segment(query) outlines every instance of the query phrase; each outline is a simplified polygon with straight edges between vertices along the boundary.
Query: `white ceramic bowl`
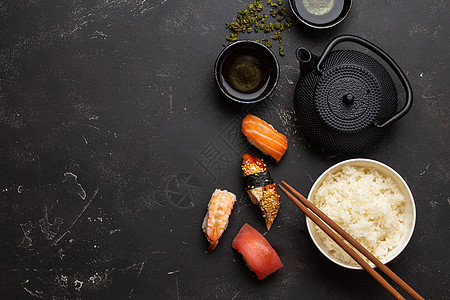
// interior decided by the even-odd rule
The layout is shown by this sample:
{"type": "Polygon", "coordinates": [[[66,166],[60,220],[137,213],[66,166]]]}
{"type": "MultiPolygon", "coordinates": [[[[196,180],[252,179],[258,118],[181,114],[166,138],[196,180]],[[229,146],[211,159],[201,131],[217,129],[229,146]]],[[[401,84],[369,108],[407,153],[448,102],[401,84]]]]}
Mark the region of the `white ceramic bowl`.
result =
{"type": "MultiPolygon", "coordinates": [[[[390,251],[387,256],[382,262],[385,264],[397,257],[404,249],[412,236],[415,225],[416,217],[416,211],[413,196],[408,186],[402,177],[394,170],[388,166],[380,162],[374,160],[357,158],[343,161],[331,167],[321,174],[319,178],[314,183],[308,195],[308,199],[313,200],[313,196],[321,185],[327,175],[335,172],[347,165],[351,165],[359,167],[375,168],[379,172],[386,176],[391,177],[397,184],[401,192],[405,197],[405,212],[406,216],[404,226],[404,231],[402,237],[398,246],[390,251]]],[[[306,217],[308,231],[314,243],[321,252],[331,261],[343,267],[351,269],[362,269],[359,265],[355,266],[343,262],[334,257],[324,244],[315,227],[315,223],[310,218],[306,217]]]]}

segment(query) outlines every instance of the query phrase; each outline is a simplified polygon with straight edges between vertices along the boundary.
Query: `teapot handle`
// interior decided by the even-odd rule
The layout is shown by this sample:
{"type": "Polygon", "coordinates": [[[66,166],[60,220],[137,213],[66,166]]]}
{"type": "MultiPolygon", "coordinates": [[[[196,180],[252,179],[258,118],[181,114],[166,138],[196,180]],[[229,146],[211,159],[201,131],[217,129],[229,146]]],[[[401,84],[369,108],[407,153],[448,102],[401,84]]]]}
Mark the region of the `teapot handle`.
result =
{"type": "Polygon", "coordinates": [[[403,72],[397,64],[388,54],[378,47],[370,42],[362,38],[356,36],[350,35],[343,35],[336,38],[329,43],[325,49],[317,64],[316,69],[319,73],[323,72],[322,64],[329,55],[334,47],[339,43],[343,42],[348,41],[354,42],[363,46],[367,48],[375,53],[383,59],[393,70],[400,80],[406,92],[406,100],[403,108],[399,111],[392,117],[388,120],[381,124],[375,124],[376,127],[381,128],[385,127],[391,124],[404,116],[410,109],[412,105],[413,97],[412,89],[410,84],[407,78],[403,72]]]}

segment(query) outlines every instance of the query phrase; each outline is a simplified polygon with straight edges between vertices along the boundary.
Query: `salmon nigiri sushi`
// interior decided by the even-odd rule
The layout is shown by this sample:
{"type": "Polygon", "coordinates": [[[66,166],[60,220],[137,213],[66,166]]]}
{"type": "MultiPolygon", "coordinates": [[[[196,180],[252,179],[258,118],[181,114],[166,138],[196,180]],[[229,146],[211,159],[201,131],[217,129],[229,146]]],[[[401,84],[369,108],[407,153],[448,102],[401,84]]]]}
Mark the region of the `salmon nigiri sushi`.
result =
{"type": "Polygon", "coordinates": [[[287,150],[288,144],[286,136],[276,131],[273,126],[269,124],[263,120],[251,114],[249,114],[243,119],[241,127],[242,132],[247,138],[249,142],[261,151],[266,155],[271,155],[278,163],[287,150]]]}
{"type": "Polygon", "coordinates": [[[208,204],[208,208],[202,224],[202,228],[208,241],[210,245],[208,249],[209,251],[213,251],[217,245],[220,238],[227,227],[229,222],[229,217],[233,208],[234,204],[236,200],[236,196],[232,193],[225,190],[216,189],[212,195],[210,200],[208,204]]]}

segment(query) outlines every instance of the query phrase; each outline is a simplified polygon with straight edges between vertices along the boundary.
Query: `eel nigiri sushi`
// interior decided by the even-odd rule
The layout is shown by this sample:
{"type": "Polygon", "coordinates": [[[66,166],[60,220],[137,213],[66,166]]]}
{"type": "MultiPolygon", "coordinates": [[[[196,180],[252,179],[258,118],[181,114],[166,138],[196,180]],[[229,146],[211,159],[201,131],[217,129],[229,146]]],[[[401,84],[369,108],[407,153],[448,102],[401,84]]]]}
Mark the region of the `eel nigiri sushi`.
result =
{"type": "Polygon", "coordinates": [[[202,224],[202,228],[208,241],[210,245],[208,249],[209,251],[213,251],[217,245],[219,239],[228,225],[230,215],[234,204],[236,200],[236,196],[232,193],[225,190],[216,189],[212,195],[210,200],[208,204],[208,208],[202,224]]]}
{"type": "Polygon", "coordinates": [[[242,121],[241,129],[242,133],[246,136],[249,142],[261,151],[266,155],[271,155],[278,163],[287,150],[288,144],[286,136],[276,131],[273,126],[269,124],[263,120],[249,113],[242,121]]]}
{"type": "Polygon", "coordinates": [[[243,159],[242,168],[245,186],[245,189],[252,202],[260,207],[261,211],[266,223],[267,230],[269,231],[277,215],[280,205],[280,197],[277,191],[266,164],[260,159],[247,153],[243,155],[243,159]]]}

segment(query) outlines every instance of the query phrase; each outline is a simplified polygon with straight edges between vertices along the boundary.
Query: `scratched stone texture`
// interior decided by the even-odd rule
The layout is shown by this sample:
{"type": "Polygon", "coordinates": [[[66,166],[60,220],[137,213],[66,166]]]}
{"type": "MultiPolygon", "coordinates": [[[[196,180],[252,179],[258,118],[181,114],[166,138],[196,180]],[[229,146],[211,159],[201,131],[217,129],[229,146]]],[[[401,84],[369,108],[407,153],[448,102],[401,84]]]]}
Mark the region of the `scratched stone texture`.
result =
{"type": "MultiPolygon", "coordinates": [[[[213,68],[216,57],[227,42],[225,23],[233,21],[238,11],[247,7],[252,1],[164,0],[48,0],[0,1],[0,299],[384,299],[390,296],[367,273],[340,268],[325,259],[315,247],[308,235],[303,215],[283,196],[280,212],[270,232],[266,232],[260,212],[250,201],[243,189],[240,166],[242,155],[246,152],[265,158],[275,182],[286,180],[306,195],[317,177],[328,167],[347,158],[366,157],[384,162],[399,172],[410,186],[416,200],[417,218],[415,232],[407,249],[388,266],[427,299],[447,299],[449,294],[449,249],[450,177],[449,70],[450,52],[448,3],[443,0],[409,1],[355,1],[347,19],[336,28],[322,31],[308,29],[295,20],[291,32],[282,32],[285,57],[279,56],[276,43],[272,49],[279,59],[281,76],[276,90],[269,100],[256,105],[235,105],[221,97],[214,81],[213,68]],[[358,35],[375,43],[392,56],[408,76],[414,91],[414,106],[374,148],[364,153],[346,154],[324,153],[311,146],[298,127],[293,105],[293,95],[300,71],[294,50],[302,45],[318,55],[332,38],[345,33],[358,35]],[[279,254],[285,267],[259,282],[237,252],[231,248],[231,241],[245,222],[260,230],[279,254]],[[287,136],[290,148],[278,164],[250,145],[240,131],[240,122],[247,113],[257,114],[287,136]],[[210,195],[217,187],[235,192],[237,200],[227,229],[213,253],[206,252],[208,244],[200,228],[210,195]]],[[[239,35],[240,39],[271,38],[260,32],[239,35]]],[[[399,102],[401,107],[404,94],[399,85],[399,102]]]]}

